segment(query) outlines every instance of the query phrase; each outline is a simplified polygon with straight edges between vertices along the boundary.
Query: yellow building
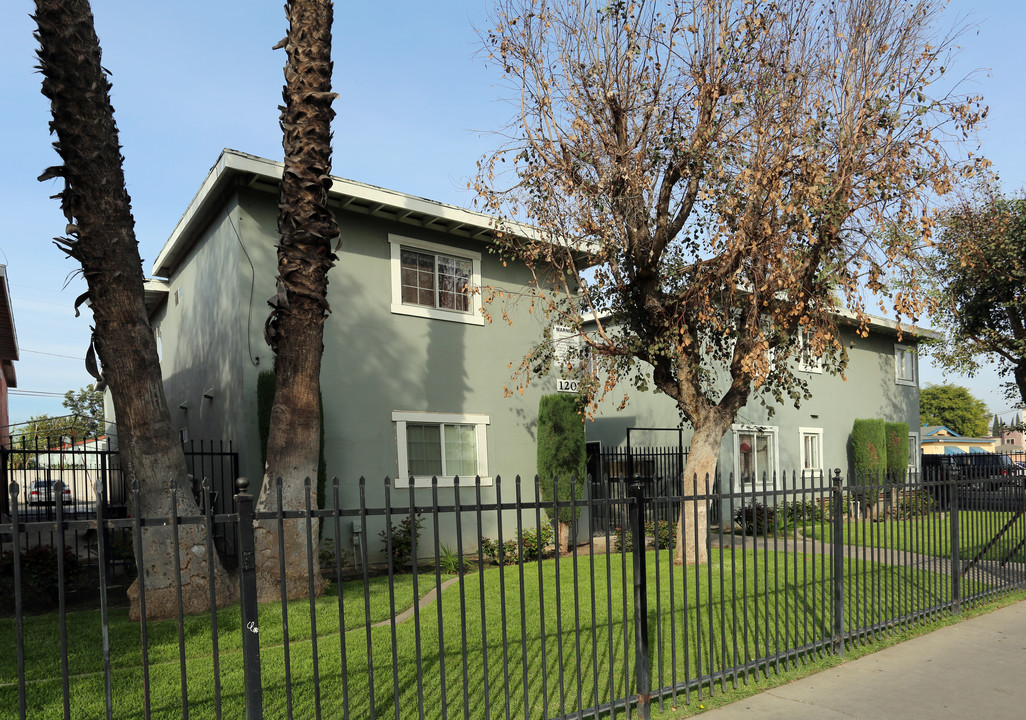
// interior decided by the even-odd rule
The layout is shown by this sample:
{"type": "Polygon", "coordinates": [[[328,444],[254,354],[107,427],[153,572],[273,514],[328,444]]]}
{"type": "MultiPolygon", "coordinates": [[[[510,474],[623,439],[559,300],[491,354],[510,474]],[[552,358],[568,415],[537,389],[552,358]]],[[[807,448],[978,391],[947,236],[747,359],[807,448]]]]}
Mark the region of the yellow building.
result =
{"type": "Polygon", "coordinates": [[[922,426],[921,431],[921,449],[923,454],[949,454],[995,452],[999,447],[1000,438],[986,437],[964,437],[944,426],[922,426]]]}

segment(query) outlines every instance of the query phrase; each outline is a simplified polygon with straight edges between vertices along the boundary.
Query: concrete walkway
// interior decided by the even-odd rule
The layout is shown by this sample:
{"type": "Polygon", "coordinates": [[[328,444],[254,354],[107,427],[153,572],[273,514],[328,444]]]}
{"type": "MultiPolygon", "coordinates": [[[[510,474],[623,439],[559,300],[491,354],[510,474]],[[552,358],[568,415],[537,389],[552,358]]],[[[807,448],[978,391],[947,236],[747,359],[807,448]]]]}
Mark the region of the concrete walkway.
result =
{"type": "Polygon", "coordinates": [[[879,720],[963,720],[967,719],[1016,720],[1026,717],[1026,681],[1023,670],[1026,659],[1026,601],[940,629],[795,682],[702,714],[703,720],[844,720],[854,719],[879,720]]]}

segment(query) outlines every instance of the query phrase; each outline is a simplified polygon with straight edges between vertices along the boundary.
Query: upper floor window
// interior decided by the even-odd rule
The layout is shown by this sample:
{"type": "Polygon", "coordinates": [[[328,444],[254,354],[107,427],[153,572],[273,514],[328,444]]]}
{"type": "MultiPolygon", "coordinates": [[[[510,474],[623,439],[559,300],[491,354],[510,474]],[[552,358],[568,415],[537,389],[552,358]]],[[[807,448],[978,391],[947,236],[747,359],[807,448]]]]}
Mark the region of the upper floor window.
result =
{"type": "Polygon", "coordinates": [[[895,371],[895,383],[905,385],[916,385],[916,356],[914,348],[905,345],[895,344],[894,347],[895,371]]]}
{"type": "Polygon", "coordinates": [[[470,251],[443,246],[414,239],[390,235],[391,255],[392,313],[402,314],[474,324],[484,324],[484,319],[480,312],[480,295],[476,291],[480,286],[480,272],[481,254],[470,251]]]}
{"type": "Polygon", "coordinates": [[[803,371],[813,373],[822,373],[823,368],[821,356],[813,354],[806,331],[803,328],[798,335],[798,348],[797,352],[798,368],[803,371]]]}

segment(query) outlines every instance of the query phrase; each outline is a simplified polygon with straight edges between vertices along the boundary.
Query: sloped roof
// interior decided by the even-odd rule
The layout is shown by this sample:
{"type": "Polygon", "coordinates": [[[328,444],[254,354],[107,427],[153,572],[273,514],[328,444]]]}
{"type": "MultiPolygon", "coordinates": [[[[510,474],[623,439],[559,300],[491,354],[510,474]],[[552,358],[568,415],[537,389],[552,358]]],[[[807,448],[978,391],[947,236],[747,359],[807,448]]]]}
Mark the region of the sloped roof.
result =
{"type": "MultiPolygon", "coordinates": [[[[486,242],[492,238],[495,220],[492,216],[396,191],[333,176],[329,200],[347,211],[357,212],[486,242]]],[[[197,240],[202,228],[222,204],[223,191],[237,184],[276,190],[283,172],[283,163],[229,149],[224,149],[154,262],[153,275],[168,278],[197,240]]],[[[523,225],[506,225],[526,237],[537,237],[536,231],[523,225]]]]}
{"type": "Polygon", "coordinates": [[[5,265],[0,265],[0,366],[8,386],[12,388],[18,386],[13,362],[19,360],[19,350],[7,278],[5,265]]]}
{"type": "Polygon", "coordinates": [[[942,431],[946,431],[947,435],[951,437],[961,437],[959,434],[943,425],[934,425],[932,426],[922,426],[921,431],[921,435],[924,437],[932,436],[942,431]]]}

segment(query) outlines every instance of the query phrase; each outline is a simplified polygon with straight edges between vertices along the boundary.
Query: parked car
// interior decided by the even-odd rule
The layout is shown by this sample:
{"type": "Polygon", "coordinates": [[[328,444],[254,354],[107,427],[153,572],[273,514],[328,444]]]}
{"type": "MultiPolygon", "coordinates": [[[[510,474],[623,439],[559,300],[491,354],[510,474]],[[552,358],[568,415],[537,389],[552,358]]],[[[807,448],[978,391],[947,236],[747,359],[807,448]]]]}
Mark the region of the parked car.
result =
{"type": "MultiPolygon", "coordinates": [[[[36,505],[52,505],[56,504],[57,496],[57,492],[54,486],[56,481],[52,480],[36,480],[32,482],[29,491],[29,504],[36,505]]],[[[61,494],[63,503],[66,504],[71,502],[72,498],[70,487],[65,485],[61,494]]]]}
{"type": "Polygon", "coordinates": [[[974,489],[983,490],[995,490],[1001,487],[1012,486],[1020,487],[1026,485],[1026,469],[1006,455],[994,453],[962,453],[958,454],[923,454],[920,459],[925,480],[941,479],[942,473],[953,474],[974,489]]]}

